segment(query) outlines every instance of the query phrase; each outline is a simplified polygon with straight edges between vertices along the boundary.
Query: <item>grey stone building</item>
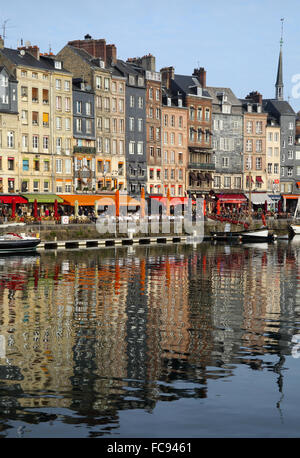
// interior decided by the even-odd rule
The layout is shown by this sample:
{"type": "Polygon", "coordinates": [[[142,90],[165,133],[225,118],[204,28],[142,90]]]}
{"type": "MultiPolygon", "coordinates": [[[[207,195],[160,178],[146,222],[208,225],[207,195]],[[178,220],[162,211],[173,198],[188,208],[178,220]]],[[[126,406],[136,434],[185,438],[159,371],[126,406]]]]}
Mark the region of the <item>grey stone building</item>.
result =
{"type": "Polygon", "coordinates": [[[206,87],[212,98],[212,115],[213,149],[214,153],[213,156],[215,164],[214,179],[214,191],[219,192],[231,190],[238,192],[242,191],[243,153],[243,122],[242,103],[234,94],[230,88],[206,87]]]}
{"type": "Polygon", "coordinates": [[[12,77],[4,66],[0,66],[0,113],[10,113],[14,114],[18,112],[17,88],[17,81],[12,77]]]}
{"type": "Polygon", "coordinates": [[[146,190],[147,176],[146,139],[146,88],[144,71],[138,67],[127,62],[117,59],[114,65],[114,69],[120,73],[120,75],[126,78],[126,85],[125,108],[126,115],[125,122],[125,139],[126,161],[126,168],[127,190],[130,195],[139,195],[143,186],[146,190]]]}
{"type": "Polygon", "coordinates": [[[297,183],[300,182],[300,156],[297,152],[296,143],[296,113],[287,101],[284,100],[284,95],[282,51],[282,42],[281,40],[278,64],[277,75],[275,86],[275,99],[263,99],[263,107],[266,112],[276,120],[280,126],[280,136],[281,140],[280,151],[280,191],[283,196],[284,209],[292,211],[296,204],[298,198],[297,194],[300,195],[297,183]],[[296,194],[295,199],[291,198],[291,194],[296,194]],[[284,195],[289,194],[288,200],[284,195]]]}
{"type": "Polygon", "coordinates": [[[73,78],[73,126],[74,148],[74,180],[75,190],[79,191],[96,189],[96,169],[95,156],[96,152],[95,143],[95,114],[94,105],[95,95],[90,86],[86,84],[82,78],[73,78]]]}

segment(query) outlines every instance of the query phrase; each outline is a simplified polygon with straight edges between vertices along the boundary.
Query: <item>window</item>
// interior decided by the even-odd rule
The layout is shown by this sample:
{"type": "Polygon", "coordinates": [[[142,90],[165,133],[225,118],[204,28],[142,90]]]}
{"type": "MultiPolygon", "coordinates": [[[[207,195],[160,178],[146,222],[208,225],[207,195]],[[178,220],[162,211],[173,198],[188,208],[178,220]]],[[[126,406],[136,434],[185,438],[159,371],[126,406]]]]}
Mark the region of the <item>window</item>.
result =
{"type": "Polygon", "coordinates": [[[294,126],[293,122],[289,122],[289,129],[292,130],[294,129],[294,126]]]}
{"type": "Polygon", "coordinates": [[[129,129],[130,131],[134,131],[134,119],[133,117],[129,117],[129,129]]]}
{"type": "Polygon", "coordinates": [[[129,154],[134,154],[135,152],[135,143],[134,141],[130,141],[129,144],[129,154]]]}
{"type": "Polygon", "coordinates": [[[8,191],[10,192],[14,192],[15,186],[15,182],[14,178],[8,178],[8,191]]]}
{"type": "Polygon", "coordinates": [[[150,87],[148,93],[149,91],[149,99],[153,99],[153,89],[154,88],[150,87]]]}
{"type": "Polygon", "coordinates": [[[209,120],[210,118],[210,111],[207,107],[205,110],[205,120],[209,120]]]}
{"type": "Polygon", "coordinates": [[[292,177],[293,175],[293,167],[288,167],[287,170],[287,175],[288,177],[292,177]]]}
{"type": "Polygon", "coordinates": [[[277,142],[279,141],[279,133],[275,132],[277,133],[274,133],[274,141],[277,142]]]}
{"type": "Polygon", "coordinates": [[[159,89],[156,89],[156,101],[159,101],[160,99],[160,93],[159,89]]]}
{"type": "Polygon", "coordinates": [[[43,139],[43,148],[44,150],[48,150],[49,140],[48,136],[44,136],[43,139]]]}
{"type": "Polygon", "coordinates": [[[34,171],[39,171],[40,169],[40,163],[39,159],[34,159],[33,164],[34,167],[34,171]]]}
{"type": "Polygon", "coordinates": [[[222,157],[222,167],[227,168],[229,167],[229,157],[222,157]]]}
{"type": "Polygon", "coordinates": [[[101,89],[102,87],[102,78],[100,76],[96,76],[96,89],[101,89]]]}
{"type": "Polygon", "coordinates": [[[23,150],[28,148],[28,137],[25,133],[23,136],[22,134],[22,148],[23,150]]]}
{"type": "Polygon", "coordinates": [[[65,126],[66,130],[70,130],[71,128],[71,120],[70,118],[66,118],[65,121],[65,126]]]}
{"type": "Polygon", "coordinates": [[[62,139],[61,137],[57,137],[56,140],[56,150],[57,154],[60,154],[61,152],[62,143],[62,139]]]}
{"type": "Polygon", "coordinates": [[[48,160],[44,160],[44,164],[43,162],[44,167],[44,171],[48,172],[49,170],[50,172],[50,161],[48,160]]]}
{"type": "Polygon", "coordinates": [[[294,151],[290,150],[288,152],[288,159],[293,159],[293,152],[294,151]]]}
{"type": "Polygon", "coordinates": [[[39,190],[39,182],[38,180],[34,180],[33,183],[33,190],[34,192],[38,192],[39,190]]]}
{"type": "Polygon", "coordinates": [[[67,92],[70,91],[70,82],[69,80],[65,80],[64,85],[65,92],[66,90],[67,92]]]}
{"type": "Polygon", "coordinates": [[[257,121],[256,124],[256,134],[261,134],[262,132],[262,121],[257,121]]]}
{"type": "Polygon", "coordinates": [[[293,145],[293,136],[289,136],[288,139],[288,145],[293,145]]]}
{"type": "Polygon", "coordinates": [[[183,126],[183,117],[181,116],[179,116],[178,122],[179,128],[182,128],[183,126]]]}
{"type": "Polygon", "coordinates": [[[273,134],[274,133],[270,132],[268,134],[268,141],[272,141],[273,139],[273,134]]]}
{"type": "Polygon", "coordinates": [[[8,170],[12,171],[13,169],[14,171],[14,158],[8,158],[8,170]]]}
{"type": "Polygon", "coordinates": [[[171,151],[170,162],[171,163],[175,163],[175,152],[173,151],[171,151]]]}
{"type": "Polygon", "coordinates": [[[34,111],[32,113],[32,125],[36,126],[40,123],[38,122],[39,120],[39,113],[34,111]]]}
{"type": "Polygon", "coordinates": [[[85,106],[86,110],[86,115],[89,115],[87,116],[91,115],[92,109],[92,107],[91,102],[86,102],[85,106]]]}
{"type": "Polygon", "coordinates": [[[230,188],[231,186],[231,177],[229,176],[224,176],[224,187],[226,188],[230,188]]]}
{"type": "Polygon", "coordinates": [[[252,133],[252,121],[247,121],[247,123],[246,127],[247,133],[252,133]]]}
{"type": "Polygon", "coordinates": [[[86,133],[89,133],[89,135],[92,131],[92,120],[90,119],[86,119],[86,133]]]}
{"type": "Polygon", "coordinates": [[[143,97],[139,96],[138,99],[138,106],[139,108],[143,108],[144,104],[144,100],[143,97]]]}
{"type": "Polygon", "coordinates": [[[195,111],[194,107],[190,107],[190,120],[194,120],[194,117],[195,111]]]}
{"type": "Polygon", "coordinates": [[[29,171],[29,160],[27,159],[23,159],[22,163],[22,167],[23,171],[29,171]]]}
{"type": "Polygon", "coordinates": [[[21,89],[21,99],[24,101],[26,101],[28,97],[28,87],[24,86],[22,86],[21,89]]]}
{"type": "Polygon", "coordinates": [[[257,157],[256,160],[256,170],[261,170],[262,168],[262,159],[261,157],[257,157]]]}
{"type": "Polygon", "coordinates": [[[168,169],[165,169],[164,172],[164,176],[165,180],[168,180],[168,169]]]}
{"type": "Polygon", "coordinates": [[[252,140],[247,140],[246,143],[246,150],[247,152],[251,152],[252,150],[252,140]]]}
{"type": "Polygon", "coordinates": [[[141,154],[139,155],[143,154],[143,142],[139,141],[138,143],[137,141],[137,154],[141,154]]]}
{"type": "Polygon", "coordinates": [[[197,141],[201,143],[202,141],[202,129],[200,128],[198,128],[197,133],[197,141]]]}
{"type": "Polygon", "coordinates": [[[274,174],[278,174],[279,172],[279,165],[280,164],[276,163],[274,165],[274,174]]]}
{"type": "Polygon", "coordinates": [[[181,146],[182,146],[183,137],[181,133],[179,133],[178,136],[178,145],[181,146]]]}
{"type": "Polygon", "coordinates": [[[119,99],[119,112],[122,113],[124,112],[124,99],[119,99]]]}
{"type": "Polygon", "coordinates": [[[82,111],[82,102],[80,101],[76,101],[76,109],[77,113],[81,113],[82,111]]]}
{"type": "Polygon", "coordinates": [[[38,103],[38,88],[33,87],[32,90],[32,102],[37,103],[38,103]]]}
{"type": "Polygon", "coordinates": [[[272,157],[273,153],[273,148],[272,147],[268,147],[268,157],[272,157]]]}
{"type": "Polygon", "coordinates": [[[35,135],[33,135],[32,140],[32,146],[34,150],[38,149],[39,137],[35,135]]]}
{"type": "Polygon", "coordinates": [[[65,173],[68,174],[72,173],[71,166],[71,159],[66,159],[65,162],[65,173]]]}
{"type": "Polygon", "coordinates": [[[237,189],[241,189],[241,177],[235,177],[235,188],[237,189]]]}
{"type": "Polygon", "coordinates": [[[56,128],[57,130],[61,130],[62,126],[62,118],[60,117],[56,117],[56,128]]]}
{"type": "Polygon", "coordinates": [[[205,142],[208,143],[209,143],[210,139],[210,134],[209,130],[206,129],[205,132],[205,142]]]}
{"type": "Polygon", "coordinates": [[[62,173],[62,159],[56,159],[56,173],[62,173]]]}
{"type": "Polygon", "coordinates": [[[256,152],[261,152],[262,150],[262,140],[256,140],[256,152]]]}
{"type": "Polygon", "coordinates": [[[129,104],[131,108],[134,107],[135,98],[132,94],[130,97],[129,103],[130,102],[129,104]]]}
{"type": "Polygon", "coordinates": [[[76,121],[76,130],[79,132],[83,131],[82,130],[82,120],[81,118],[77,118],[76,121]]]}
{"type": "Polygon", "coordinates": [[[104,78],[104,89],[105,91],[109,91],[110,87],[110,83],[109,78],[104,78]]]}
{"type": "Polygon", "coordinates": [[[272,163],[268,163],[267,170],[269,175],[270,174],[272,173],[272,163]]]}
{"type": "Polygon", "coordinates": [[[194,141],[194,129],[192,126],[189,130],[189,137],[190,141],[194,141]]]}
{"type": "Polygon", "coordinates": [[[56,90],[61,90],[61,80],[60,79],[56,79],[56,90]]]}
{"type": "Polygon", "coordinates": [[[143,131],[143,119],[139,118],[138,121],[138,131],[141,132],[143,131]]]}
{"type": "Polygon", "coordinates": [[[156,119],[160,120],[158,119],[160,119],[161,112],[159,108],[156,108],[156,119]]]}
{"type": "Polygon", "coordinates": [[[22,110],[21,115],[22,124],[28,124],[28,111],[26,110],[22,110]]]}
{"type": "Polygon", "coordinates": [[[174,145],[175,143],[175,135],[172,131],[171,133],[170,136],[170,141],[171,145],[174,145]]]}

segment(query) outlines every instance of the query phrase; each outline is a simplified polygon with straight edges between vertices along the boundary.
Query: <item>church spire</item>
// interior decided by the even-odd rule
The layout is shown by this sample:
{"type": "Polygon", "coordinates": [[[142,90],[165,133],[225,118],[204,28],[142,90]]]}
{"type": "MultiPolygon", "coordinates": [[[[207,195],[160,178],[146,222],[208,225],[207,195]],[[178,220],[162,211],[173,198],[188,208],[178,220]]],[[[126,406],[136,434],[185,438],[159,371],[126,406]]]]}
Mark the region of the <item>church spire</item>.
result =
{"type": "Polygon", "coordinates": [[[282,25],[281,26],[281,32],[280,49],[278,65],[277,76],[275,87],[276,88],[275,97],[278,100],[283,100],[283,79],[282,60],[282,55],[283,35],[283,24],[284,18],[282,18],[281,21],[282,25]]]}

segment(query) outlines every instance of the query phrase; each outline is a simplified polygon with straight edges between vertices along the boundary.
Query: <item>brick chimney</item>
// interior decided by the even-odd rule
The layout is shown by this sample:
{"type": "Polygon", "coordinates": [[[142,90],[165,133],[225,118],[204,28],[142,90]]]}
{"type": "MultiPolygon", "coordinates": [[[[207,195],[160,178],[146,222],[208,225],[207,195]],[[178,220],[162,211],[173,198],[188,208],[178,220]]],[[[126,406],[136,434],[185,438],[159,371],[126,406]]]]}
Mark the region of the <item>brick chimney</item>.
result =
{"type": "Polygon", "coordinates": [[[96,58],[101,58],[106,64],[106,51],[107,49],[106,44],[106,40],[104,39],[94,39],[89,35],[85,35],[85,39],[83,40],[76,40],[70,41],[69,40],[68,45],[78,48],[83,49],[87,52],[92,56],[96,58]]]}
{"type": "Polygon", "coordinates": [[[253,91],[247,95],[246,98],[252,100],[252,102],[256,103],[260,105],[262,105],[263,96],[257,91],[253,91]]]}
{"type": "Polygon", "coordinates": [[[30,45],[26,46],[16,48],[19,50],[23,50],[32,55],[35,59],[39,60],[40,58],[40,50],[38,46],[33,46],[30,45]]]}
{"type": "Polygon", "coordinates": [[[198,69],[194,69],[193,76],[197,77],[197,78],[200,83],[202,87],[202,88],[206,88],[206,71],[203,66],[198,69]]]}
{"type": "Polygon", "coordinates": [[[170,89],[171,85],[171,80],[174,80],[174,75],[175,71],[174,67],[165,67],[160,70],[161,75],[162,79],[162,85],[166,87],[168,89],[170,89]]]}
{"type": "Polygon", "coordinates": [[[117,60],[117,49],[115,45],[113,44],[108,44],[110,45],[106,45],[106,55],[107,63],[111,65],[111,64],[115,64],[117,60]]]}

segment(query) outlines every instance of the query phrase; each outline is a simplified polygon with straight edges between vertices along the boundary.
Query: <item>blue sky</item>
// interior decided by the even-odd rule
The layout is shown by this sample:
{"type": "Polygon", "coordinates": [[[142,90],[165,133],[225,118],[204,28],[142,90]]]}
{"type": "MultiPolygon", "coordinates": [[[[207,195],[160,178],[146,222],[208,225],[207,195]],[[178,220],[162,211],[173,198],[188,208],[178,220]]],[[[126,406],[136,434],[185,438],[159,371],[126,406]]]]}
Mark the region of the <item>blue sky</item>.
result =
{"type": "Polygon", "coordinates": [[[207,84],[211,86],[230,87],[237,97],[245,97],[251,90],[258,90],[266,98],[274,97],[281,28],[280,18],[284,18],[284,33],[283,56],[284,95],[296,111],[300,111],[300,91],[295,90],[295,82],[300,81],[300,24],[299,0],[213,0],[209,2],[200,0],[154,0],[150,2],[143,0],[79,0],[55,0],[43,3],[37,0],[17,0],[6,4],[0,13],[0,26],[6,19],[6,46],[16,48],[19,40],[29,41],[34,45],[38,45],[42,52],[49,52],[49,43],[53,52],[58,52],[69,40],[82,39],[87,32],[94,38],[105,38],[108,43],[114,43],[117,48],[118,58],[125,59],[140,56],[150,53],[156,56],[157,70],[165,66],[174,66],[176,73],[191,74],[197,66],[205,67],[207,74],[207,84]]]}

